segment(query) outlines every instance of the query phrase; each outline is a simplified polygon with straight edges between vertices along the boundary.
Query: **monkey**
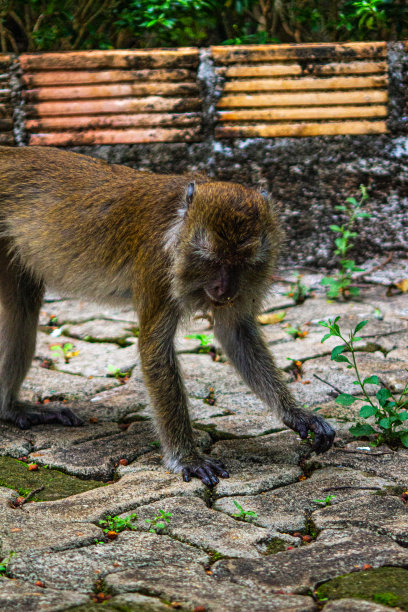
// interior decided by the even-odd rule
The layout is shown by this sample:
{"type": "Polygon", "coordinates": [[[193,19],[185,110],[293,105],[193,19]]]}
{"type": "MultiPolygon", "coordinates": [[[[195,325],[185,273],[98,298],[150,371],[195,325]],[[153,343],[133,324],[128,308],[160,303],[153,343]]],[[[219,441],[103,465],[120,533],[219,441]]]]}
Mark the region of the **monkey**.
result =
{"type": "Polygon", "coordinates": [[[229,475],[223,462],[200,453],[195,446],[188,410],[187,396],[174,347],[174,337],[180,321],[197,311],[210,311],[214,321],[214,332],[229,360],[247,384],[281,419],[283,423],[305,439],[309,431],[314,432],[314,450],[318,453],[327,451],[333,443],[335,431],[323,418],[299,406],[291,394],[261,335],[256,319],[267,291],[283,237],[276,208],[266,193],[234,183],[218,181],[206,176],[161,174],[140,171],[87,156],[50,147],[0,147],[0,418],[24,429],[39,424],[82,425],[81,421],[69,408],[43,409],[18,402],[18,392],[34,356],[37,326],[45,285],[63,293],[102,302],[132,304],[138,315],[140,328],[139,349],[143,373],[149,394],[166,467],[189,481],[195,476],[210,488],[229,475]]]}

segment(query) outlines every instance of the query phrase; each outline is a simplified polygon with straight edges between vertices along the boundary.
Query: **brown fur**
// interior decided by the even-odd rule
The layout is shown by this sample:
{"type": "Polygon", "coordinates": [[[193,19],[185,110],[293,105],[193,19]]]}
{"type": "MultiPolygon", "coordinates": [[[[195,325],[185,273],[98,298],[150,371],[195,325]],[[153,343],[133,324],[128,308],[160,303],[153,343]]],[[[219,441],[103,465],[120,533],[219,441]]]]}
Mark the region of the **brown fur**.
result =
{"type": "Polygon", "coordinates": [[[217,182],[205,177],[150,174],[71,153],[44,147],[0,148],[0,300],[4,312],[0,332],[0,416],[24,427],[46,420],[78,425],[76,417],[67,411],[62,415],[35,414],[15,402],[17,394],[34,352],[36,326],[44,284],[63,292],[102,301],[132,301],[140,319],[140,350],[143,368],[167,465],[177,471],[182,470],[186,480],[195,474],[208,484],[216,484],[216,474],[227,476],[222,465],[198,454],[194,446],[184,387],[172,342],[180,319],[198,309],[211,309],[214,315],[215,331],[234,365],[257,394],[279,412],[286,423],[304,436],[313,428],[326,446],[331,444],[332,434],[328,425],[321,419],[298,408],[276,369],[257,328],[255,318],[269,283],[282,235],[274,208],[264,195],[237,184],[217,182]]]}

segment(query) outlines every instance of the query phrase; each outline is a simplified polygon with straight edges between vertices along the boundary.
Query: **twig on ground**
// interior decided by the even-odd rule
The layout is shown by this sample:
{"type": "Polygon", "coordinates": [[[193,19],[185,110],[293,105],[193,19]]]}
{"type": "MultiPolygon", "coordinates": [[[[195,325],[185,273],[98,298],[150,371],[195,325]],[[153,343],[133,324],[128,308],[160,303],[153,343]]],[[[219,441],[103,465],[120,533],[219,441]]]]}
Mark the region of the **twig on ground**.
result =
{"type": "Polygon", "coordinates": [[[382,490],[382,487],[376,486],[365,486],[367,487],[362,486],[358,486],[348,485],[350,486],[346,486],[328,487],[323,489],[322,491],[325,492],[329,492],[335,490],[345,490],[349,489],[358,490],[382,490]]]}
{"type": "Polygon", "coordinates": [[[30,499],[43,490],[44,490],[45,486],[43,484],[42,486],[36,489],[31,491],[24,497],[18,501],[17,500],[18,498],[12,502],[10,502],[11,507],[15,509],[21,507],[25,504],[30,501],[30,499]]]}
{"type": "Polygon", "coordinates": [[[344,392],[337,387],[332,384],[326,380],[322,378],[316,374],[313,374],[314,377],[320,381],[326,384],[335,390],[338,394],[342,394],[344,392]]]}
{"type": "Polygon", "coordinates": [[[346,449],[337,448],[336,451],[351,454],[362,454],[366,456],[371,456],[371,457],[375,456],[386,455],[391,455],[395,453],[392,451],[382,452],[360,451],[356,450],[346,449]]]}
{"type": "Polygon", "coordinates": [[[386,265],[392,261],[394,254],[393,252],[390,252],[388,256],[384,259],[384,261],[370,269],[371,270],[365,270],[357,274],[353,277],[354,279],[363,278],[363,277],[381,269],[386,265]]]}

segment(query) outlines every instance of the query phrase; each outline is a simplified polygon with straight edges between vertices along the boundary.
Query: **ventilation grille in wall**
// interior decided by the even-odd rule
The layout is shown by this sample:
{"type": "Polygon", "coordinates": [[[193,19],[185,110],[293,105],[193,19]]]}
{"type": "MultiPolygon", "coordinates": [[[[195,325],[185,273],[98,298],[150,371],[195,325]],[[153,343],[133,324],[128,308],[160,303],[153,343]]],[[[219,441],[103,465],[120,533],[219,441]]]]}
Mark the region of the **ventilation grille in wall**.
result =
{"type": "Polygon", "coordinates": [[[106,144],[193,141],[198,139],[201,127],[201,103],[196,78],[199,50],[188,48],[169,50],[127,50],[26,54],[19,57],[23,75],[25,107],[27,116],[26,129],[29,134],[29,144],[65,146],[87,144],[106,144]]]}
{"type": "Polygon", "coordinates": [[[216,131],[216,138],[279,137],[382,133],[386,132],[387,103],[388,99],[387,88],[388,82],[386,56],[386,42],[374,43],[349,43],[341,45],[324,44],[274,45],[211,47],[218,73],[225,78],[222,95],[218,102],[218,120],[216,131]]]}
{"type": "Polygon", "coordinates": [[[12,64],[15,60],[11,55],[5,54],[0,54],[0,144],[5,145],[11,145],[15,144],[13,132],[13,107],[11,94],[10,75],[12,64]]]}

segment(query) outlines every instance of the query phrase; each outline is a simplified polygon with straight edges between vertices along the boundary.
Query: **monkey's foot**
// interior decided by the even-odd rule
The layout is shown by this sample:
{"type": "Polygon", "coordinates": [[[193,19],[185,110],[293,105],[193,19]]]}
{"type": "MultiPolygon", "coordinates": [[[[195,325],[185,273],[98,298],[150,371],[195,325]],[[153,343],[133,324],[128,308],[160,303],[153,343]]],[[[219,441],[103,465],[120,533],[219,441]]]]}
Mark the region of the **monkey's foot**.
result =
{"type": "Polygon", "coordinates": [[[32,426],[46,424],[60,424],[60,425],[77,427],[82,425],[83,421],[76,416],[69,408],[60,408],[28,411],[26,406],[21,412],[16,405],[13,409],[6,419],[6,420],[10,421],[16,426],[21,429],[28,429],[32,426]]]}
{"type": "Polygon", "coordinates": [[[309,430],[314,433],[314,439],[313,450],[318,454],[325,452],[332,446],[335,436],[335,430],[321,417],[314,413],[310,413],[306,411],[296,410],[288,418],[284,419],[285,424],[298,433],[302,439],[307,439],[309,430]]]}
{"type": "Polygon", "coordinates": [[[202,456],[198,456],[194,460],[182,463],[182,474],[184,482],[189,482],[192,477],[196,477],[202,480],[202,481],[206,486],[211,487],[215,486],[219,481],[217,475],[223,478],[229,478],[229,474],[226,470],[224,465],[221,461],[202,456]]]}

